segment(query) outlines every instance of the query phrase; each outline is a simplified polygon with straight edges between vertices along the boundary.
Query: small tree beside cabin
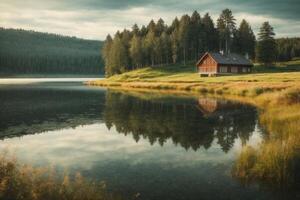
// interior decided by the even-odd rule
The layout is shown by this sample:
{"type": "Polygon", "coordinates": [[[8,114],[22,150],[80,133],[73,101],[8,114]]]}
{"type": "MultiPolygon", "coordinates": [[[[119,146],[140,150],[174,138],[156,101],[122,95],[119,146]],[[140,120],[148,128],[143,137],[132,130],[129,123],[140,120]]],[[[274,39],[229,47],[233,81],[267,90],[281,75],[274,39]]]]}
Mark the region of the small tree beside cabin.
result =
{"type": "Polygon", "coordinates": [[[252,62],[247,58],[241,55],[232,53],[227,54],[221,53],[212,53],[206,52],[200,59],[196,64],[198,71],[201,76],[209,76],[227,74],[249,73],[250,73],[253,66],[252,62]]]}

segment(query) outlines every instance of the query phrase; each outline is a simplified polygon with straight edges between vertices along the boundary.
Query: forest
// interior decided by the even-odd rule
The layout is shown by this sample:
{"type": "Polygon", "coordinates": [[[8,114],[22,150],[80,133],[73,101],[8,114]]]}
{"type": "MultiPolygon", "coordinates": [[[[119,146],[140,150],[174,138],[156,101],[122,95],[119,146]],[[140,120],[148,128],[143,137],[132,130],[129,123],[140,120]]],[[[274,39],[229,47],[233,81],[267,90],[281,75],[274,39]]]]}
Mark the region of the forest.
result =
{"type": "Polygon", "coordinates": [[[123,31],[117,31],[114,36],[108,35],[103,46],[102,54],[105,64],[106,76],[110,76],[146,66],[162,66],[172,64],[181,63],[185,65],[190,62],[194,63],[204,53],[208,51],[218,51],[222,50],[227,53],[234,52],[249,56],[253,61],[257,58],[268,61],[271,59],[277,61],[286,61],[290,60],[294,57],[300,57],[300,38],[288,38],[274,39],[275,34],[272,27],[268,22],[264,23],[261,29],[257,40],[250,24],[244,18],[238,26],[231,10],[225,8],[220,15],[216,23],[207,12],[203,17],[195,10],[191,16],[185,14],[178,19],[177,16],[172,22],[170,26],[166,24],[162,18],[157,21],[151,20],[147,26],[138,27],[135,23],[131,30],[124,29],[123,31]],[[259,41],[264,39],[269,40],[265,43],[261,42],[261,46],[259,41]],[[269,55],[263,55],[267,51],[269,55]],[[257,51],[257,46],[261,47],[257,51]],[[264,56],[270,56],[265,59],[264,56]]]}
{"type": "Polygon", "coordinates": [[[36,32],[19,29],[10,29],[0,28],[0,74],[104,74],[104,64],[100,54],[103,42],[94,40],[88,40],[54,34],[36,32]]]}

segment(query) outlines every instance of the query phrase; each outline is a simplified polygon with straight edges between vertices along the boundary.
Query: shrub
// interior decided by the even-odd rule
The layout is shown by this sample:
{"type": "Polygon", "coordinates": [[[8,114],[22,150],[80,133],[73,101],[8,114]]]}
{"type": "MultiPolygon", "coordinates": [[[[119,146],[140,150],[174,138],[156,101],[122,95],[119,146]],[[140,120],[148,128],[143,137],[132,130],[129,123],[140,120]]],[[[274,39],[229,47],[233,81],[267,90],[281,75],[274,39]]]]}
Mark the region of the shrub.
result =
{"type": "Polygon", "coordinates": [[[261,87],[256,87],[256,89],[255,87],[253,91],[254,95],[259,95],[263,93],[264,91],[265,90],[261,87]]]}
{"type": "Polygon", "coordinates": [[[208,89],[201,87],[202,88],[198,88],[198,91],[203,94],[210,92],[208,90],[208,89]]]}
{"type": "Polygon", "coordinates": [[[223,90],[222,89],[218,89],[215,91],[217,95],[218,93],[219,95],[223,94],[223,90]]]}
{"type": "Polygon", "coordinates": [[[246,95],[249,91],[246,89],[242,90],[237,94],[241,96],[246,96],[246,95]]]}
{"type": "Polygon", "coordinates": [[[300,103],[300,89],[298,88],[295,88],[291,89],[287,90],[287,91],[284,96],[287,102],[287,103],[291,104],[296,103],[300,103]]]}

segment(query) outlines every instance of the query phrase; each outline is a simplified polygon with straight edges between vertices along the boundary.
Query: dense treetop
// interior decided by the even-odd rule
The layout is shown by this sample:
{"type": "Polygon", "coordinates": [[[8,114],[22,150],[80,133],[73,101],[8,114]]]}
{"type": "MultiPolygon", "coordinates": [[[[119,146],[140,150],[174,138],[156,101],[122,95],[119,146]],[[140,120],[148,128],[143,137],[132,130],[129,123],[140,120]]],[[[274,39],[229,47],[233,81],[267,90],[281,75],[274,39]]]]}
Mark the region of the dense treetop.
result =
{"type": "Polygon", "coordinates": [[[102,45],[101,41],[78,39],[80,38],[64,36],[55,34],[43,33],[32,31],[27,31],[19,29],[10,29],[0,28],[0,73],[71,73],[103,73],[103,62],[99,52],[101,51],[102,45]]]}

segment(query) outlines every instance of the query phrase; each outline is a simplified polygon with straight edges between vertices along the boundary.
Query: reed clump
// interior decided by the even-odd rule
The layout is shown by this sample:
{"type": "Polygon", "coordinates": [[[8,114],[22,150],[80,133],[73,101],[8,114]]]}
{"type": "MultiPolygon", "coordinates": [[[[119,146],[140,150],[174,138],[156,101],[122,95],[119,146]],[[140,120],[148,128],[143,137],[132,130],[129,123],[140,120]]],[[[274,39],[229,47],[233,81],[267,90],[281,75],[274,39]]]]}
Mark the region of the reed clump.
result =
{"type": "Polygon", "coordinates": [[[0,199],[11,200],[83,200],[111,200],[116,198],[106,192],[106,187],[104,182],[98,183],[90,181],[84,178],[78,173],[73,177],[66,175],[61,176],[51,167],[47,168],[35,167],[20,164],[15,158],[8,156],[7,152],[5,152],[0,155],[0,199]]]}

